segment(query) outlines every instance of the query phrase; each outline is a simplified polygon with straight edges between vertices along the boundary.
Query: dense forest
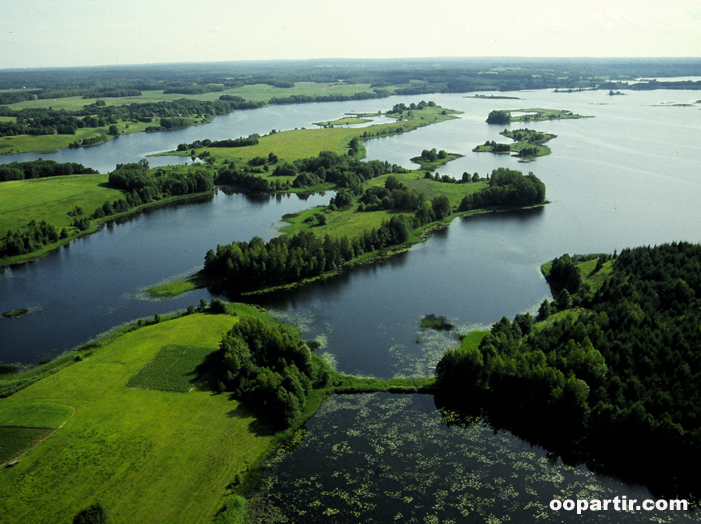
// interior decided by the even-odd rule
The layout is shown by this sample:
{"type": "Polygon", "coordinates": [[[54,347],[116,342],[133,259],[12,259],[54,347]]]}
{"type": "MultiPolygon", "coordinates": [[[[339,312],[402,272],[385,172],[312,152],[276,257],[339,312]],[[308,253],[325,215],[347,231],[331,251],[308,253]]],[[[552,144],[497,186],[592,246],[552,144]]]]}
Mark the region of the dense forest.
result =
{"type": "Polygon", "coordinates": [[[61,163],[51,160],[38,159],[38,160],[22,162],[14,162],[0,166],[0,181],[19,180],[31,179],[78,174],[97,174],[98,171],[84,166],[78,163],[61,163]]]}
{"type": "MultiPolygon", "coordinates": [[[[625,249],[615,258],[609,275],[595,294],[579,274],[572,257],[564,256],[554,260],[549,278],[558,297],[554,304],[542,303],[539,320],[549,317],[545,323],[533,325],[531,315],[518,315],[513,322],[505,318],[495,324],[478,348],[449,350],[437,366],[436,372],[444,403],[485,408],[488,419],[576,460],[587,460],[590,466],[632,475],[670,494],[699,496],[701,489],[696,469],[701,460],[701,293],[701,246],[682,242],[653,247],[625,249]]],[[[599,262],[593,272],[602,271],[605,263],[599,262]]]]}

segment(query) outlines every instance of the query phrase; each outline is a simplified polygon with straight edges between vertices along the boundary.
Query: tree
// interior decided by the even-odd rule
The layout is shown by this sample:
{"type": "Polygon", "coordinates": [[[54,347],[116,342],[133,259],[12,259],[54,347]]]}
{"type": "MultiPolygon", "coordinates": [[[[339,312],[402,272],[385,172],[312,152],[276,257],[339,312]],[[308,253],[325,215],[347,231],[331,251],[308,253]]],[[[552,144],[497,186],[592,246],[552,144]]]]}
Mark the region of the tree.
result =
{"type": "Polygon", "coordinates": [[[113,136],[117,136],[119,135],[119,131],[116,125],[110,125],[109,129],[108,134],[113,136]]]}

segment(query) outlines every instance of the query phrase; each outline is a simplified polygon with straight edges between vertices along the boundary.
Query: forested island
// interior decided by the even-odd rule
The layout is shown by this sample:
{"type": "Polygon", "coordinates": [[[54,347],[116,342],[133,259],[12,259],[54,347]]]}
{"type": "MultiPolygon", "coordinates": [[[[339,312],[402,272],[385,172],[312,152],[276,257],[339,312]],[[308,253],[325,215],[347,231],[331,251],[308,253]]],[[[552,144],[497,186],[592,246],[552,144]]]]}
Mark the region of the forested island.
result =
{"type": "Polygon", "coordinates": [[[590,118],[592,117],[575,114],[567,110],[558,110],[538,108],[526,108],[528,109],[508,110],[494,110],[490,112],[486,121],[489,124],[495,124],[504,125],[513,122],[534,122],[552,120],[569,119],[590,118]]]}
{"type": "Polygon", "coordinates": [[[421,155],[410,159],[412,162],[420,164],[422,170],[427,171],[432,171],[452,160],[463,157],[464,155],[453,153],[448,153],[444,150],[437,151],[435,147],[430,150],[426,149],[422,151],[421,155]]]}
{"type": "Polygon", "coordinates": [[[695,498],[701,489],[695,467],[701,459],[701,397],[701,343],[699,338],[701,282],[698,269],[701,258],[701,246],[683,242],[624,250],[620,254],[557,258],[543,268],[556,300],[542,302],[536,321],[529,315],[517,315],[513,322],[503,317],[478,344],[467,344],[456,350],[447,352],[435,369],[441,402],[469,413],[482,409],[486,418],[497,427],[504,427],[563,456],[564,460],[587,463],[591,469],[613,472],[644,481],[663,494],[695,498]]]}
{"type": "Polygon", "coordinates": [[[524,128],[525,129],[511,130],[505,129],[499,134],[510,138],[516,142],[512,144],[507,144],[497,143],[493,141],[487,141],[482,145],[477,146],[471,151],[476,152],[509,153],[513,152],[520,157],[534,157],[547,155],[551,153],[551,149],[543,144],[556,137],[555,135],[524,128]]]}

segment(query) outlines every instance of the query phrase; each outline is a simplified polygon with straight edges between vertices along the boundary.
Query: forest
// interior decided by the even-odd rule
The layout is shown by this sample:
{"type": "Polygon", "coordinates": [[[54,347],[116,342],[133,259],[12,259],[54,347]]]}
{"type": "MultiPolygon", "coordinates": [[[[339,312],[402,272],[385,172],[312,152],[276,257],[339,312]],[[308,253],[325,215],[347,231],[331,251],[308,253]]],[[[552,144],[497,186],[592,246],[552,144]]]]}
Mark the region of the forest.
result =
{"type": "Polygon", "coordinates": [[[701,320],[701,246],[682,242],[624,250],[616,257],[600,257],[591,277],[610,263],[611,272],[596,293],[577,271],[576,258],[565,255],[554,260],[548,278],[558,299],[552,305],[545,301],[541,306],[536,325],[530,315],[518,315],[513,322],[503,317],[477,347],[447,351],[435,370],[443,402],[467,409],[484,408],[489,421],[541,444],[575,462],[586,461],[590,467],[644,479],[663,493],[692,496],[701,492],[696,466],[701,460],[701,338],[697,335],[701,320]]]}

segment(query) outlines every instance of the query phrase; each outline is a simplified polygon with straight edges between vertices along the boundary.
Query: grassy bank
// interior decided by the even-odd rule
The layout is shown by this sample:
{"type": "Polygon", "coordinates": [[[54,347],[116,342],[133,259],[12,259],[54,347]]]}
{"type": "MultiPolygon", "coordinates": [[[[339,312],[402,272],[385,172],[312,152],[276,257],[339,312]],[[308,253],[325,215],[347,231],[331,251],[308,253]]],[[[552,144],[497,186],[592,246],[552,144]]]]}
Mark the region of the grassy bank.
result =
{"type": "Polygon", "coordinates": [[[75,217],[68,214],[79,207],[84,210],[85,216],[89,216],[107,201],[112,202],[123,197],[124,193],[107,185],[108,175],[74,175],[25,180],[2,182],[0,194],[0,232],[15,231],[24,227],[32,220],[38,222],[45,221],[59,229],[66,228],[68,236],[30,253],[0,259],[1,264],[19,264],[40,258],[54,252],[59,248],[78,238],[95,232],[105,222],[140,212],[145,209],[171,204],[178,201],[207,196],[211,193],[201,193],[171,197],[155,201],[103,218],[91,220],[89,228],[83,231],[72,225],[75,217]]]}
{"type": "Polygon", "coordinates": [[[354,116],[348,116],[350,117],[341,118],[331,121],[322,122],[318,122],[314,123],[314,125],[322,127],[341,125],[354,125],[367,123],[372,121],[369,119],[356,117],[354,116]]]}
{"type": "MultiPolygon", "coordinates": [[[[0,137],[0,155],[16,154],[29,152],[52,153],[59,149],[68,148],[70,144],[77,142],[81,145],[84,140],[99,139],[101,144],[119,137],[107,134],[110,126],[94,128],[79,128],[74,135],[29,135],[25,134],[21,135],[0,137]]],[[[154,123],[148,123],[129,121],[119,121],[116,125],[120,135],[144,131],[149,125],[158,125],[158,119],[154,119],[154,123]]]]}
{"type": "Polygon", "coordinates": [[[123,334],[88,358],[65,368],[0,402],[0,424],[47,427],[55,424],[56,416],[46,413],[47,422],[17,415],[23,410],[27,413],[48,402],[76,412],[60,429],[21,458],[17,466],[2,470],[0,477],[0,508],[5,522],[68,522],[81,509],[97,501],[107,508],[113,522],[208,522],[219,506],[221,495],[234,476],[266,450],[273,434],[243,406],[223,395],[196,388],[189,393],[131,389],[124,385],[167,344],[188,344],[216,349],[222,333],[236,320],[228,315],[195,314],[123,334]],[[7,413],[14,414],[9,423],[7,413]]]}

